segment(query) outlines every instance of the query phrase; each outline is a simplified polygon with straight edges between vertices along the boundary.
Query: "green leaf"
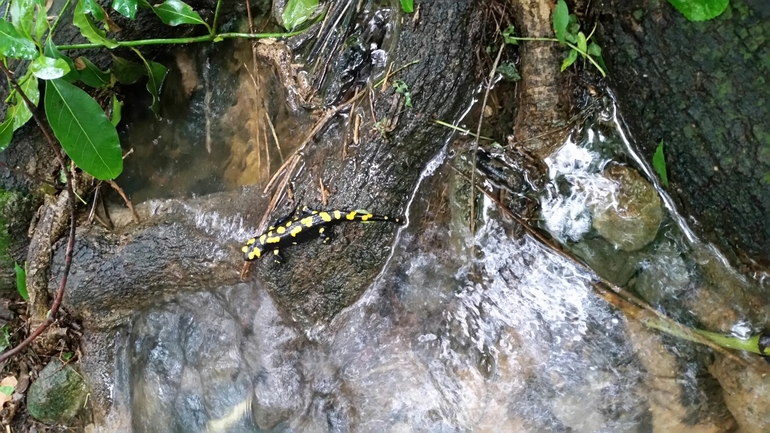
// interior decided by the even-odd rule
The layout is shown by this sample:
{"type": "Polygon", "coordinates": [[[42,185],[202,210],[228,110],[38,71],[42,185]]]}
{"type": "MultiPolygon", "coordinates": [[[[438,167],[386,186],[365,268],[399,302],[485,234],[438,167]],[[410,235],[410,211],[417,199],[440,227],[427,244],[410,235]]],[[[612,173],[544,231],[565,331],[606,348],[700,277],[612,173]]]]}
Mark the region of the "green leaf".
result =
{"type": "Polygon", "coordinates": [[[135,19],[135,16],[138,9],[138,0],[113,0],[112,4],[112,8],[119,13],[124,16],[132,20],[135,19]]]}
{"type": "Polygon", "coordinates": [[[147,61],[144,57],[141,57],[145,65],[148,77],[146,88],[153,98],[153,101],[150,107],[155,114],[159,116],[159,97],[165,77],[168,71],[166,67],[159,63],[151,61],[147,61]]]}
{"type": "Polygon", "coordinates": [[[569,14],[567,29],[566,30],[568,35],[571,35],[576,36],[580,28],[580,25],[576,15],[574,14],[569,14]]]}
{"type": "Polygon", "coordinates": [[[578,35],[577,45],[578,49],[581,55],[585,56],[587,52],[587,41],[585,36],[583,32],[579,32],[578,35]]]}
{"type": "Polygon", "coordinates": [[[138,79],[147,74],[145,67],[141,65],[120,57],[113,55],[113,65],[112,70],[118,81],[123,84],[134,84],[138,79]]]}
{"type": "Polygon", "coordinates": [[[90,42],[104,46],[111,49],[116,47],[119,45],[114,40],[107,38],[105,32],[97,27],[92,19],[86,13],[84,3],[82,1],[78,2],[73,15],[73,24],[80,29],[82,35],[87,38],[90,42]]]}
{"type": "Polygon", "coordinates": [[[10,0],[10,10],[11,20],[18,33],[28,39],[31,39],[32,25],[32,21],[34,16],[35,6],[35,0],[10,0]]]}
{"type": "Polygon", "coordinates": [[[660,177],[662,185],[665,187],[668,187],[668,183],[666,165],[663,147],[665,146],[662,139],[657,147],[653,157],[653,167],[660,177]]]}
{"type": "Polygon", "coordinates": [[[413,0],[401,0],[400,2],[402,10],[406,13],[412,13],[414,10],[413,4],[413,0]]]}
{"type": "Polygon", "coordinates": [[[87,85],[96,88],[103,88],[109,86],[111,83],[111,73],[108,71],[102,71],[86,58],[82,56],[75,60],[75,65],[80,73],[80,80],[87,85]]]}
{"type": "Polygon", "coordinates": [[[42,43],[43,37],[49,26],[46,9],[45,6],[38,5],[37,10],[36,19],[34,27],[35,38],[42,43]]]}
{"type": "Polygon", "coordinates": [[[12,139],[14,130],[13,131],[14,117],[10,106],[6,111],[6,118],[2,124],[0,124],[0,152],[6,149],[10,143],[12,139]]]}
{"type": "Polygon", "coordinates": [[[726,9],[729,3],[729,0],[668,0],[672,5],[690,21],[698,22],[712,19],[722,14],[726,9]]]}
{"type": "MultiPolygon", "coordinates": [[[[37,78],[28,73],[22,80],[20,84],[21,89],[31,102],[36,106],[38,105],[40,94],[37,78]]],[[[27,107],[23,99],[18,95],[14,97],[16,110],[14,117],[14,131],[18,129],[28,122],[32,118],[32,113],[27,107]]]]}
{"type": "Polygon", "coordinates": [[[560,71],[562,72],[576,61],[578,57],[578,53],[575,49],[571,49],[567,58],[562,63],[560,71]]]}
{"type": "Polygon", "coordinates": [[[203,20],[198,13],[193,10],[189,5],[179,0],[166,0],[165,2],[152,8],[165,24],[175,26],[182,24],[196,24],[207,25],[203,20]]]}
{"type": "Polygon", "coordinates": [[[586,49],[587,54],[591,55],[591,56],[596,58],[601,57],[601,50],[600,46],[596,43],[595,42],[591,42],[587,47],[587,51],[586,49]]]}
{"type": "Polygon", "coordinates": [[[39,56],[30,64],[29,69],[36,77],[45,80],[57,79],[66,75],[70,69],[65,60],[61,59],[56,59],[44,56],[39,56]]]}
{"type": "Polygon", "coordinates": [[[0,19],[0,54],[13,58],[20,58],[28,60],[33,60],[38,56],[38,52],[33,41],[19,34],[12,24],[1,18],[0,19]]]}
{"type": "Polygon", "coordinates": [[[496,71],[501,74],[504,79],[508,81],[515,82],[521,80],[521,77],[513,61],[508,60],[500,63],[496,71]]]}
{"type": "Polygon", "coordinates": [[[63,80],[46,81],[45,109],[51,128],[70,158],[82,169],[97,179],[102,180],[114,179],[122,172],[123,166],[122,153],[116,129],[110,122],[101,108],[86,92],[63,80]]]}
{"type": "Polygon", "coordinates": [[[98,21],[104,20],[106,16],[105,12],[99,4],[94,0],[78,0],[79,4],[82,4],[82,8],[84,12],[89,13],[98,21]]]}
{"type": "Polygon", "coordinates": [[[283,24],[286,29],[290,31],[294,29],[309,19],[317,8],[319,3],[318,0],[288,0],[282,16],[283,20],[283,24]]]}
{"type": "Polygon", "coordinates": [[[26,273],[25,269],[21,267],[18,263],[15,263],[15,269],[17,290],[20,295],[25,301],[29,301],[29,297],[27,289],[26,277],[26,273]]]}
{"type": "Polygon", "coordinates": [[[518,41],[516,37],[514,36],[515,28],[513,25],[509,25],[502,33],[504,40],[505,44],[518,45],[518,41]]]}
{"type": "Polygon", "coordinates": [[[13,393],[14,391],[14,387],[8,386],[0,386],[0,392],[10,397],[13,393]]]}
{"type": "Polygon", "coordinates": [[[556,37],[563,46],[566,40],[565,38],[567,33],[567,26],[569,22],[569,13],[567,5],[564,0],[559,0],[555,8],[552,16],[553,28],[556,37]]]}
{"type": "Polygon", "coordinates": [[[53,42],[51,37],[46,42],[44,49],[45,56],[52,58],[65,60],[70,71],[62,78],[69,82],[73,82],[79,80],[79,73],[75,67],[74,62],[68,57],[61,54],[58,50],[55,44],[53,42]]]}
{"type": "Polygon", "coordinates": [[[121,120],[122,112],[122,105],[114,93],[112,96],[112,115],[111,122],[113,126],[117,126],[121,120]]]}

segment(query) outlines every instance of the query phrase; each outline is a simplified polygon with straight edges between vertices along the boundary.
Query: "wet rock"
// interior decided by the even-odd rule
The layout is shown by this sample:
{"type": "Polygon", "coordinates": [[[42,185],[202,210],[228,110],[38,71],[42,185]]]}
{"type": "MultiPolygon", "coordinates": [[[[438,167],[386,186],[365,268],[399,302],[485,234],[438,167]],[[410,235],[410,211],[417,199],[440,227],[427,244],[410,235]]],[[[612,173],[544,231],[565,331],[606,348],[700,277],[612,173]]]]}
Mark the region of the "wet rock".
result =
{"type": "Polygon", "coordinates": [[[617,186],[615,190],[601,198],[591,206],[592,224],[599,234],[620,249],[628,252],[639,250],[651,242],[655,237],[663,217],[663,212],[660,199],[653,186],[642,177],[637,171],[625,166],[613,166],[603,172],[603,176],[614,182],[617,186]]]}
{"type": "Polygon", "coordinates": [[[632,277],[637,271],[640,262],[645,255],[638,251],[629,252],[618,250],[604,239],[599,237],[585,237],[579,242],[569,246],[572,252],[587,263],[593,271],[602,277],[617,285],[622,286],[626,285],[632,277]]]}
{"type": "Polygon", "coordinates": [[[733,361],[725,357],[720,356],[709,368],[710,373],[718,379],[723,389],[723,397],[728,408],[739,425],[741,433],[757,433],[770,431],[770,375],[752,368],[748,368],[738,365],[733,361]]]}
{"type": "Polygon", "coordinates": [[[640,272],[633,288],[648,302],[654,305],[663,305],[670,301],[679,306],[679,297],[687,290],[691,283],[691,272],[676,245],[670,242],[663,242],[656,245],[653,253],[640,263],[640,272]]]}
{"type": "Polygon", "coordinates": [[[70,364],[65,366],[58,360],[53,360],[41,371],[37,380],[30,386],[27,398],[27,408],[30,414],[37,420],[48,423],[64,422],[72,418],[84,404],[87,394],[87,390],[82,377],[70,364]]]}

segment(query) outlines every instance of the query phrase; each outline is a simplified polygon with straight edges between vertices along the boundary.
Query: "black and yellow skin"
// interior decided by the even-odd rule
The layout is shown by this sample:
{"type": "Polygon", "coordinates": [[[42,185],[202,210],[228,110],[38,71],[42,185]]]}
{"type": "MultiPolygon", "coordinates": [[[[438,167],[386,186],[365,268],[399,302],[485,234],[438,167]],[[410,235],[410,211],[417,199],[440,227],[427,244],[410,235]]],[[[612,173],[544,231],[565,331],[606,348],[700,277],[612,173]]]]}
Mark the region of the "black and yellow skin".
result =
{"type": "Polygon", "coordinates": [[[296,217],[277,222],[264,233],[251,239],[243,246],[244,260],[251,261],[258,259],[271,252],[276,262],[281,262],[280,250],[285,247],[315,238],[322,238],[325,244],[331,239],[330,230],[332,226],[345,222],[356,221],[366,222],[375,221],[384,221],[399,224],[404,223],[402,218],[375,215],[363,210],[347,211],[338,210],[326,211],[318,211],[304,207],[296,217]]]}

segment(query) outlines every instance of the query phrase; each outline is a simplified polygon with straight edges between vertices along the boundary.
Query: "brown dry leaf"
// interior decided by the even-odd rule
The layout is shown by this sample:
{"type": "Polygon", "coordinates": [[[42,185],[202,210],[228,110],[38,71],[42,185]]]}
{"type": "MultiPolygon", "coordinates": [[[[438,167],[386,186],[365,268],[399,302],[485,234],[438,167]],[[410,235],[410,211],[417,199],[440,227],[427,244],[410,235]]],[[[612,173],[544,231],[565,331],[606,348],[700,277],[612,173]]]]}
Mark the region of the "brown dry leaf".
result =
{"type": "MultiPolygon", "coordinates": [[[[15,389],[17,383],[17,379],[13,376],[8,376],[0,381],[0,387],[5,386],[15,389]]],[[[2,407],[6,402],[10,401],[13,394],[13,392],[10,393],[10,395],[6,395],[4,392],[0,392],[0,407],[2,407]]]]}
{"type": "Polygon", "coordinates": [[[86,65],[82,57],[79,57],[74,60],[74,62],[75,68],[79,71],[81,71],[85,69],[86,67],[86,65]]]}

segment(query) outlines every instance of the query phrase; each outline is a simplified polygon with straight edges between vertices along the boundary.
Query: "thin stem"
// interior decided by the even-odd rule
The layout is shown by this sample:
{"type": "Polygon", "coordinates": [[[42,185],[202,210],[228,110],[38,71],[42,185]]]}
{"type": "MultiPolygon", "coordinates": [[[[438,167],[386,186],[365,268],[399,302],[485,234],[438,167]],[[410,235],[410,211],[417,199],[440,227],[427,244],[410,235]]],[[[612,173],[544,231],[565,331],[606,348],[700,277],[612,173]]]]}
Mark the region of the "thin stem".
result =
{"type": "Polygon", "coordinates": [[[210,29],[210,33],[214,33],[215,32],[217,27],[216,26],[220,9],[222,1],[218,0],[216,6],[213,21],[210,29]]]}
{"type": "Polygon", "coordinates": [[[484,136],[479,136],[467,129],[462,128],[448,123],[437,119],[432,121],[437,124],[454,130],[463,134],[472,136],[473,137],[477,137],[478,139],[490,141],[495,141],[493,138],[484,136]]]}
{"type": "Polygon", "coordinates": [[[578,49],[578,47],[568,42],[566,42],[567,46],[571,47],[570,48],[575,50],[582,55],[588,59],[590,63],[592,63],[597,69],[601,73],[602,77],[606,77],[606,73],[605,72],[597,62],[587,53],[578,49]]]}
{"type": "MultiPolygon", "coordinates": [[[[254,39],[277,38],[290,37],[306,31],[303,30],[285,33],[261,33],[257,34],[243,33],[232,33],[212,34],[195,37],[183,38],[172,38],[150,39],[130,41],[117,41],[117,47],[131,47],[166,44],[172,45],[177,44],[186,44],[204,42],[211,42],[216,40],[233,39],[237,38],[246,39],[254,39]]],[[[56,47],[60,50],[93,49],[98,48],[106,48],[102,45],[93,43],[85,43],[83,44],[61,45],[56,47]]]]}
{"type": "Polygon", "coordinates": [[[52,37],[61,17],[69,6],[71,0],[66,0],[66,1],[63,6],[56,18],[49,31],[46,41],[52,37]]]}

